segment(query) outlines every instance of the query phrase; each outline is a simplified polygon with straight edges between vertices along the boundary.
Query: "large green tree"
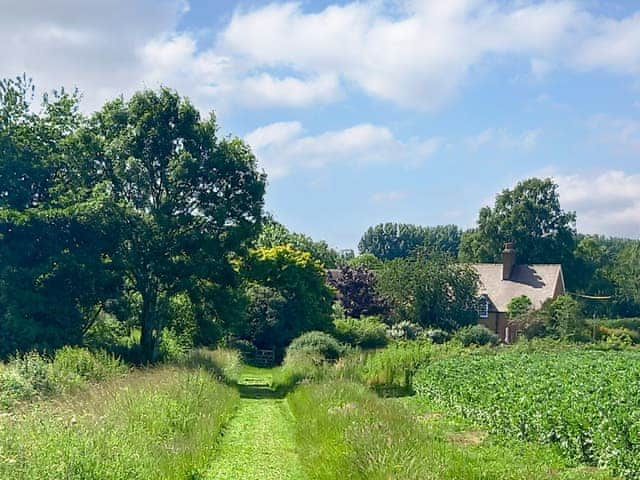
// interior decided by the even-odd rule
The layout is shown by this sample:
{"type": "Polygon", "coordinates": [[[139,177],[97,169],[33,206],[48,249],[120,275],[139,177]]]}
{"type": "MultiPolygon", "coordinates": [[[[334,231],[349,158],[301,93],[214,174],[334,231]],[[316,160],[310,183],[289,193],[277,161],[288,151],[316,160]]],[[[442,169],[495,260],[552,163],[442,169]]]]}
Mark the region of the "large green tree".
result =
{"type": "Polygon", "coordinates": [[[141,344],[145,359],[155,360],[162,328],[162,315],[158,314],[159,299],[182,292],[197,295],[210,290],[213,285],[231,285],[236,277],[231,260],[234,255],[240,255],[259,231],[266,178],[256,170],[256,161],[248,146],[236,138],[220,137],[214,115],[204,119],[193,105],[173,91],[164,88],[159,91],[144,91],[137,93],[128,101],[118,99],[108,103],[92,117],[90,127],[82,132],[81,139],[90,147],[86,162],[90,184],[102,186],[120,219],[119,242],[116,255],[128,286],[141,297],[139,321],[142,330],[141,344]]]}
{"type": "Polygon", "coordinates": [[[411,224],[385,223],[370,227],[363,235],[358,245],[361,254],[370,253],[382,260],[388,260],[407,257],[419,249],[424,249],[457,256],[461,233],[458,227],[454,225],[441,225],[433,227],[425,227],[411,224]]]}
{"type": "Polygon", "coordinates": [[[321,262],[316,259],[308,252],[298,250],[289,245],[280,245],[272,247],[256,249],[246,258],[243,269],[249,282],[249,305],[248,314],[252,316],[246,325],[240,327],[238,331],[246,338],[263,347],[275,348],[281,353],[291,340],[304,332],[314,330],[327,330],[331,328],[331,314],[334,292],[327,286],[325,272],[321,262]]]}
{"type": "Polygon", "coordinates": [[[336,268],[340,257],[339,253],[328,245],[326,241],[315,241],[310,237],[300,233],[292,232],[283,225],[268,215],[263,221],[262,229],[256,243],[259,248],[268,248],[280,245],[291,245],[298,250],[309,252],[314,258],[322,262],[325,268],[336,268]]]}
{"type": "Polygon", "coordinates": [[[640,304],[640,241],[633,241],[628,244],[620,253],[616,260],[612,275],[617,285],[618,294],[624,299],[640,304]]]}
{"type": "Polygon", "coordinates": [[[452,330],[477,322],[477,291],[478,277],[476,271],[467,265],[455,263],[452,258],[445,255],[433,255],[428,259],[419,255],[401,259],[396,259],[386,262],[378,274],[378,287],[381,294],[391,302],[395,321],[409,321],[423,326],[452,330]]]}
{"type": "Polygon", "coordinates": [[[83,332],[90,326],[107,298],[119,289],[119,277],[113,266],[113,215],[100,188],[84,188],[81,156],[82,146],[74,135],[85,119],[78,113],[78,95],[61,90],[44,96],[39,109],[34,103],[34,89],[30,80],[21,77],[0,82],[0,354],[4,355],[29,348],[52,349],[64,344],[81,341],[83,332]]]}
{"type": "Polygon", "coordinates": [[[501,260],[501,253],[506,242],[513,242],[518,254],[518,263],[570,263],[575,245],[575,213],[562,210],[558,193],[558,186],[550,179],[531,178],[518,183],[515,188],[503,190],[496,198],[494,207],[485,207],[480,210],[476,228],[466,232],[462,236],[460,247],[460,259],[464,261],[497,262],[501,260]]]}

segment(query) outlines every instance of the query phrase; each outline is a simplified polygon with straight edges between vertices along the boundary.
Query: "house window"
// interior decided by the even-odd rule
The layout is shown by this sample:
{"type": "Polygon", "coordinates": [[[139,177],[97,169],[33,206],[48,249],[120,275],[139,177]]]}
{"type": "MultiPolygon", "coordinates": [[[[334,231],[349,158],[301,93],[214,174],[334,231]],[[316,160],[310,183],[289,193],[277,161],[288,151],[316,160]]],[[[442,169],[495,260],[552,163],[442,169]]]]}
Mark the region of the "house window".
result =
{"type": "Polygon", "coordinates": [[[478,300],[477,309],[479,317],[480,318],[484,319],[488,318],[489,314],[489,301],[487,296],[483,294],[478,300]]]}

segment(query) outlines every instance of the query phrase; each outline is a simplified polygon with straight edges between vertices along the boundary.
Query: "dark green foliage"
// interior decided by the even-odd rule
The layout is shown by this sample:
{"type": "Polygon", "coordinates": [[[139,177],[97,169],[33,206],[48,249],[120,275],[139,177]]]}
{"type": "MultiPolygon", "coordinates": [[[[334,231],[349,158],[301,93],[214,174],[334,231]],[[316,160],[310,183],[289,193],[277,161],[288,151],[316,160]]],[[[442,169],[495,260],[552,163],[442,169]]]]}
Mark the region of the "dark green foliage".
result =
{"type": "Polygon", "coordinates": [[[315,241],[311,238],[303,234],[289,231],[286,227],[268,215],[263,221],[262,229],[256,243],[258,247],[268,248],[281,245],[290,245],[298,250],[310,253],[315,260],[319,260],[325,268],[336,268],[338,264],[340,255],[336,250],[332,248],[324,241],[315,241]]]}
{"type": "Polygon", "coordinates": [[[525,295],[520,295],[522,296],[515,297],[510,300],[507,306],[507,312],[510,319],[516,319],[530,312],[533,308],[531,300],[525,295]]]}
{"type": "Polygon", "coordinates": [[[376,288],[376,276],[372,271],[362,267],[355,267],[345,266],[337,270],[331,271],[328,279],[328,283],[337,290],[337,297],[344,309],[347,317],[359,317],[363,315],[378,315],[388,313],[388,304],[384,298],[379,294],[376,288]]]}
{"type": "Polygon", "coordinates": [[[493,332],[484,326],[482,325],[474,325],[461,328],[453,335],[453,339],[456,340],[466,347],[473,345],[481,346],[486,345],[497,345],[499,340],[498,336],[493,332]]]}
{"type": "Polygon", "coordinates": [[[397,259],[387,262],[379,273],[378,279],[380,292],[392,302],[394,320],[399,321],[407,321],[418,324],[423,327],[433,327],[449,331],[477,322],[476,301],[478,275],[471,267],[455,263],[451,258],[444,256],[434,256],[430,258],[415,257],[404,259],[397,259]]]}
{"type": "Polygon", "coordinates": [[[616,283],[619,295],[625,299],[640,304],[640,240],[631,242],[622,249],[615,262],[614,271],[612,275],[616,283]]]}
{"type": "Polygon", "coordinates": [[[163,326],[162,315],[158,312],[163,294],[172,296],[181,292],[199,294],[198,281],[224,285],[232,284],[236,277],[228,258],[233,254],[241,254],[248,241],[258,233],[265,179],[257,173],[255,159],[248,147],[238,139],[219,138],[214,116],[202,121],[197,110],[187,101],[171,90],[163,89],[158,92],[146,91],[137,93],[127,102],[121,99],[110,102],[92,118],[91,127],[82,132],[83,140],[91,146],[91,154],[87,156],[87,163],[92,166],[91,177],[93,185],[104,185],[110,202],[118,206],[122,229],[117,254],[123,273],[129,280],[128,286],[140,295],[142,302],[138,316],[142,331],[141,345],[147,359],[155,359],[163,326]]]}
{"type": "Polygon", "coordinates": [[[582,313],[580,304],[574,299],[567,295],[563,295],[550,302],[543,306],[541,313],[547,320],[547,324],[556,334],[560,338],[574,340],[583,340],[587,335],[586,322],[582,313]]]}
{"type": "Polygon", "coordinates": [[[86,149],[76,138],[75,133],[84,120],[78,112],[78,95],[60,91],[44,97],[40,110],[33,105],[33,86],[25,77],[0,82],[0,356],[31,348],[52,349],[68,343],[79,343],[109,295],[118,294],[120,279],[114,268],[114,239],[117,235],[114,214],[99,189],[83,188],[84,166],[80,160],[86,149]]]}
{"type": "Polygon", "coordinates": [[[349,345],[366,349],[370,349],[383,347],[388,344],[387,327],[377,316],[364,316],[359,318],[339,318],[334,320],[334,334],[338,340],[349,345]]]}
{"type": "Polygon", "coordinates": [[[460,245],[460,260],[475,262],[500,262],[502,250],[506,242],[513,242],[518,254],[518,263],[528,264],[539,263],[561,263],[567,266],[571,261],[575,243],[575,213],[562,211],[556,186],[551,179],[530,178],[517,184],[513,190],[505,189],[497,197],[493,208],[485,207],[480,210],[477,228],[463,233],[460,245]]]}
{"type": "Polygon", "coordinates": [[[572,263],[564,272],[567,289],[571,291],[591,296],[602,297],[612,297],[608,299],[577,298],[581,303],[586,316],[631,316],[640,314],[640,303],[621,288],[630,284],[622,280],[620,275],[628,264],[621,253],[632,244],[634,240],[615,238],[610,238],[594,235],[584,236],[578,235],[579,242],[574,252],[574,258],[572,263]]]}
{"type": "Polygon", "coordinates": [[[287,313],[287,301],[276,289],[249,282],[245,289],[247,300],[246,312],[242,322],[237,327],[236,335],[249,341],[259,349],[271,349],[278,344],[278,332],[282,329],[287,313]]]}
{"type": "Polygon", "coordinates": [[[319,356],[324,359],[335,360],[343,353],[344,347],[340,344],[336,338],[325,332],[315,331],[311,331],[303,334],[293,340],[287,348],[287,355],[299,353],[306,354],[313,356],[319,356]]]}
{"type": "Polygon", "coordinates": [[[428,329],[424,331],[423,336],[435,344],[442,344],[447,342],[451,337],[450,333],[446,331],[439,329],[428,329]]]}
{"type": "Polygon", "coordinates": [[[425,227],[408,224],[386,223],[370,227],[363,235],[358,245],[361,254],[369,253],[382,260],[388,260],[407,257],[420,248],[436,252],[449,254],[457,257],[461,233],[458,227],[454,225],[449,225],[430,227],[425,227]]]}

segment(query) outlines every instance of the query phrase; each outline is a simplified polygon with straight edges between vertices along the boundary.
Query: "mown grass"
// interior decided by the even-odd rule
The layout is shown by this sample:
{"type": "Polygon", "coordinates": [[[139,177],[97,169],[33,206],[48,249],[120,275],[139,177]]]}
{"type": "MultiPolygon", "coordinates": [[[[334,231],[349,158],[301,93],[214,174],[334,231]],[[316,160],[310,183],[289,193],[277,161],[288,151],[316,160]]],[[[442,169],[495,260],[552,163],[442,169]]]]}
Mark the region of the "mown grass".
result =
{"type": "Polygon", "coordinates": [[[519,442],[503,445],[492,442],[483,432],[463,430],[431,413],[409,408],[405,399],[382,399],[362,385],[344,381],[334,381],[326,383],[303,385],[290,395],[289,401],[297,422],[297,444],[302,463],[310,479],[325,480],[352,479],[462,480],[471,479],[573,479],[602,479],[609,478],[605,472],[588,469],[567,469],[559,455],[548,448],[519,442]]]}
{"type": "Polygon", "coordinates": [[[236,391],[219,383],[216,377],[204,370],[189,370],[166,367],[135,372],[122,379],[108,381],[72,395],[65,395],[53,401],[40,402],[0,418],[0,477],[4,480],[55,479],[81,480],[92,479],[201,479],[215,455],[221,429],[232,415],[240,400],[236,391]]]}

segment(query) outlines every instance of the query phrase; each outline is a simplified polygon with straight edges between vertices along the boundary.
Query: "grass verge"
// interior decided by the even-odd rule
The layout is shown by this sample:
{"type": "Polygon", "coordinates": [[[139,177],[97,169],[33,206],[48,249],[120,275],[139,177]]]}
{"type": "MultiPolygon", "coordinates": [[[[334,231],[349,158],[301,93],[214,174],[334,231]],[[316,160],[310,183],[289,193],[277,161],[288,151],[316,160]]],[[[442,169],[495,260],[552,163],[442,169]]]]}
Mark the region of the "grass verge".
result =
{"type": "Polygon", "coordinates": [[[63,396],[54,401],[44,402],[0,418],[0,478],[7,480],[24,480],[45,478],[74,480],[99,479],[200,479],[214,457],[221,429],[231,416],[239,401],[238,394],[232,389],[221,384],[209,373],[203,370],[190,371],[164,367],[152,370],[133,373],[123,379],[105,382],[71,396],[63,396]]]}
{"type": "Polygon", "coordinates": [[[408,399],[382,399],[362,385],[341,381],[319,384],[301,385],[288,399],[297,422],[297,441],[300,458],[310,479],[317,480],[359,479],[454,480],[479,479],[487,480],[522,479],[606,479],[608,474],[596,470],[567,469],[560,456],[548,448],[522,443],[503,446],[488,440],[483,432],[467,431],[445,421],[436,421],[437,416],[411,408],[408,399]]]}

